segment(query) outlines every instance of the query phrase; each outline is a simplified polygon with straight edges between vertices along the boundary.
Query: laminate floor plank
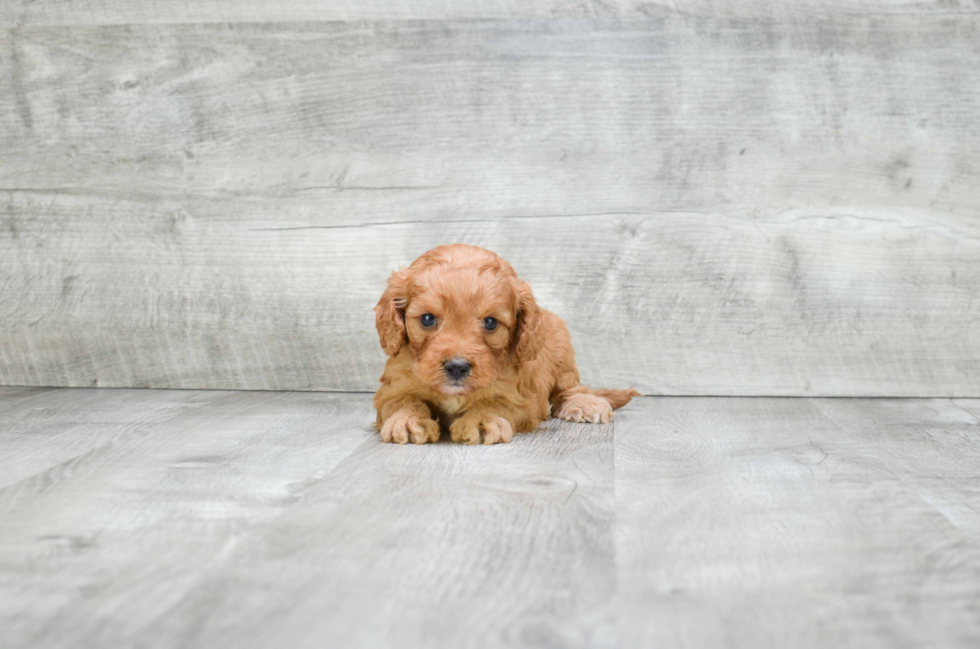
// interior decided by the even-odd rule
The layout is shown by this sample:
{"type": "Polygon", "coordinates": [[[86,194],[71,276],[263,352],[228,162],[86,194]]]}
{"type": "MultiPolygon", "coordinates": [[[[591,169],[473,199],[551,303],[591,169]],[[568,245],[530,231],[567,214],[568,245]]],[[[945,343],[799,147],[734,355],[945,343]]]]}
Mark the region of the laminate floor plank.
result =
{"type": "Polygon", "coordinates": [[[612,598],[614,586],[613,526],[614,518],[612,426],[579,426],[552,421],[536,433],[518,436],[511,444],[488,448],[442,443],[432,446],[394,446],[375,439],[363,445],[326,478],[310,488],[298,503],[235,549],[233,558],[209,575],[169,616],[147,630],[157,646],[208,647],[228,642],[236,646],[320,647],[326,638],[336,647],[542,647],[614,647],[612,598]],[[275,592],[273,603],[255,594],[275,592]]]}
{"type": "Polygon", "coordinates": [[[623,646],[974,646],[980,633],[980,539],[975,528],[980,452],[977,421],[945,400],[710,399],[660,399],[655,410],[625,412],[617,428],[617,549],[619,630],[623,646]]]}
{"type": "MultiPolygon", "coordinates": [[[[351,409],[346,395],[287,393],[210,393],[211,403],[165,417],[158,423],[0,490],[0,627],[5,630],[0,645],[58,647],[130,646],[143,642],[142,630],[176,604],[258,524],[275,517],[372,435],[365,423],[366,404],[351,409]]],[[[0,436],[0,450],[4,456],[18,440],[0,436]]],[[[153,391],[132,391],[135,396],[144,396],[152,407],[153,391]]]]}
{"type": "Polygon", "coordinates": [[[980,420],[980,399],[955,399],[951,402],[956,406],[972,414],[980,420]]]}
{"type": "Polygon", "coordinates": [[[41,393],[51,390],[51,388],[37,387],[7,387],[0,391],[0,414],[10,404],[14,403],[22,399],[29,398],[41,393]]]}
{"type": "Polygon", "coordinates": [[[0,489],[137,433],[155,423],[175,416],[182,411],[210,403],[224,393],[218,392],[160,390],[156,391],[125,390],[5,389],[0,392],[0,432],[5,453],[0,456],[0,489]]]}
{"type": "Polygon", "coordinates": [[[980,636],[980,399],[641,398],[632,402],[606,427],[549,421],[539,431],[493,447],[385,445],[373,430],[370,394],[67,390],[27,392],[0,388],[0,476],[21,472],[0,486],[0,648],[269,646],[550,647],[746,646],[973,647],[980,636]]]}

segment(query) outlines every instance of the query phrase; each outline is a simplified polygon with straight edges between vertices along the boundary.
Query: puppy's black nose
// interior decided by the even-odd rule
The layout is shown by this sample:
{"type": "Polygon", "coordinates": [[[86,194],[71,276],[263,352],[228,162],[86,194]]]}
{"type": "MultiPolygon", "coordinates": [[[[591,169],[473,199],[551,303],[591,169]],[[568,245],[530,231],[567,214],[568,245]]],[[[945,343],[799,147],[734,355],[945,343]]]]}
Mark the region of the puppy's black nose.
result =
{"type": "Polygon", "coordinates": [[[453,381],[460,381],[468,375],[471,369],[470,363],[464,359],[460,358],[455,358],[444,362],[443,366],[445,374],[453,381]]]}

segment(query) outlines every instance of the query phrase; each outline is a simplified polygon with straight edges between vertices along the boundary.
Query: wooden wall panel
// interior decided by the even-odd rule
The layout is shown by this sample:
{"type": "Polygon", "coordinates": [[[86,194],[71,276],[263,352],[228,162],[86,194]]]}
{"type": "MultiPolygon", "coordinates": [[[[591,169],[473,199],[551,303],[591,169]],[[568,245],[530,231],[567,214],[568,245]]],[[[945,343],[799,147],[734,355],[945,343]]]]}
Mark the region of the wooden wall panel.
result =
{"type": "Polygon", "coordinates": [[[15,385],[87,385],[215,388],[371,390],[383,365],[370,312],[389,271],[439,242],[464,241],[495,248],[531,281],[541,302],[570,321],[586,381],[665,394],[979,395],[980,388],[980,84],[973,68],[980,53],[980,19],[904,17],[790,21],[706,19],[685,16],[643,21],[552,21],[80,26],[24,26],[4,33],[0,69],[0,383],[15,385]]]}
{"type": "Polygon", "coordinates": [[[215,22],[290,22],[313,21],[495,19],[531,18],[536,19],[642,19],[674,16],[802,19],[902,15],[941,16],[970,16],[980,13],[980,4],[975,0],[796,0],[792,2],[769,2],[762,0],[455,0],[346,0],[292,0],[286,3],[279,0],[154,0],[5,0],[0,6],[0,26],[49,25],[161,24],[215,22]]]}

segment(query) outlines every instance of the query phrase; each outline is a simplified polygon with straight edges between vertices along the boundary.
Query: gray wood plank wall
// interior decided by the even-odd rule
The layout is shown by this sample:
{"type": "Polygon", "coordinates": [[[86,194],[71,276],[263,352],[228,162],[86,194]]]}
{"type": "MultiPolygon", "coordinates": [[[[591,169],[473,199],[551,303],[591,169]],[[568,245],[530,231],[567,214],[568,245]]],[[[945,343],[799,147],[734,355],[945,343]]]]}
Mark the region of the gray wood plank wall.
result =
{"type": "Polygon", "coordinates": [[[661,394],[905,396],[980,396],[980,18],[977,2],[806,2],[775,8],[763,3],[665,2],[419,3],[243,3],[11,2],[0,12],[0,385],[372,390],[383,362],[370,311],[389,271],[438,243],[464,241],[496,249],[531,282],[540,302],[569,321],[585,381],[661,394]]]}
{"type": "Polygon", "coordinates": [[[968,16],[980,13],[980,3],[975,0],[796,0],[792,2],[769,2],[762,0],[477,0],[331,0],[294,0],[287,2],[268,0],[196,0],[157,0],[152,2],[127,0],[6,0],[0,7],[0,24],[22,25],[138,24],[213,22],[284,22],[307,21],[492,19],[525,18],[579,19],[612,18],[641,19],[680,15],[704,17],[771,18],[832,18],[844,16],[911,15],[936,16],[968,16]]]}

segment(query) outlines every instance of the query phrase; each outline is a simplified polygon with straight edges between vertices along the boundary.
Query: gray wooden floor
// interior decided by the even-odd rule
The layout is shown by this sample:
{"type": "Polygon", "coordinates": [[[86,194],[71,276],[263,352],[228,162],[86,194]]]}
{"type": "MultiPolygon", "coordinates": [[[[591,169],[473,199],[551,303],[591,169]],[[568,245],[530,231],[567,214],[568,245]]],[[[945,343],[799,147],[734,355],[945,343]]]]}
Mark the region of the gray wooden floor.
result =
{"type": "Polygon", "coordinates": [[[5,388],[0,397],[0,647],[375,647],[637,647],[976,646],[980,638],[980,400],[908,400],[733,398],[648,398],[635,400],[607,427],[552,422],[506,446],[385,446],[372,431],[370,395],[349,394],[5,388]]]}

